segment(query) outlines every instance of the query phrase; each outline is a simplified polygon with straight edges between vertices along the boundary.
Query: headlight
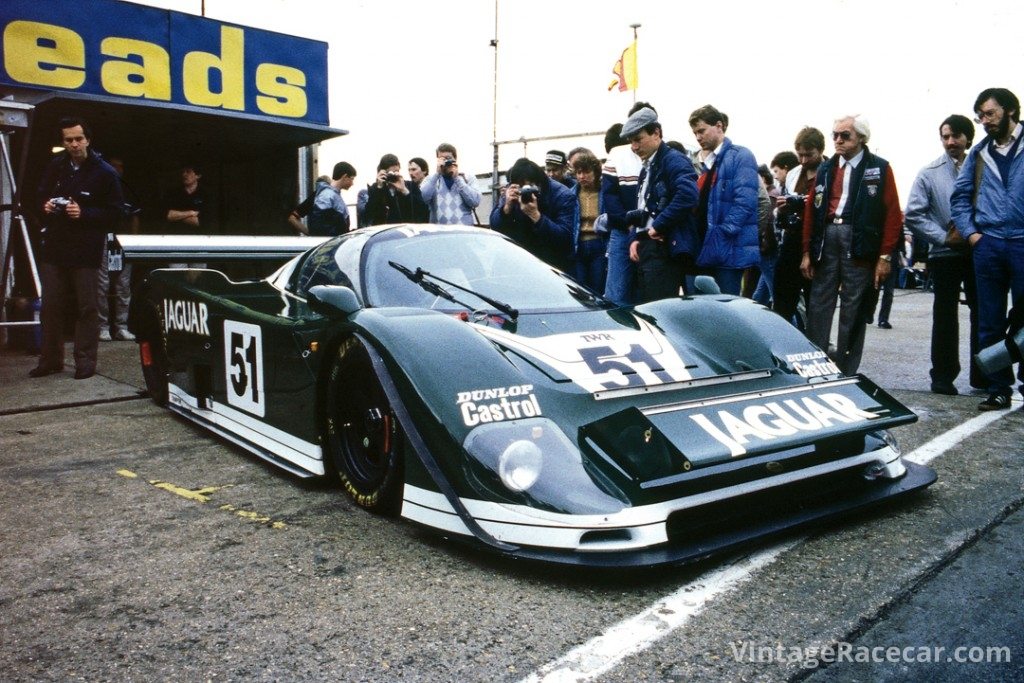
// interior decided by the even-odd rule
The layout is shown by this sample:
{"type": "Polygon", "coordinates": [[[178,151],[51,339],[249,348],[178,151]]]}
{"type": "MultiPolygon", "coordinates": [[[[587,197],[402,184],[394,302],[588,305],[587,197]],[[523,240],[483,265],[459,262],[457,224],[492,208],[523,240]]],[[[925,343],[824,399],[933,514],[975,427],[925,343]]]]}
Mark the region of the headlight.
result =
{"type": "Polygon", "coordinates": [[[498,463],[498,472],[502,482],[509,489],[516,492],[527,491],[535,483],[541,472],[542,462],[542,452],[532,441],[518,440],[509,445],[500,455],[498,463]]]}
{"type": "Polygon", "coordinates": [[[599,487],[586,471],[579,450],[551,419],[539,417],[485,424],[472,429],[462,445],[477,464],[469,462],[471,479],[495,496],[508,500],[571,514],[602,514],[616,512],[624,507],[623,502],[599,487]]]}
{"type": "Polygon", "coordinates": [[[882,439],[887,446],[898,456],[902,456],[902,451],[896,439],[889,430],[880,430],[876,432],[882,439]]]}
{"type": "Polygon", "coordinates": [[[888,460],[872,463],[865,468],[863,475],[867,480],[884,479],[893,480],[903,476],[907,471],[901,457],[902,451],[896,439],[889,430],[882,429],[871,432],[866,436],[877,439],[890,449],[895,456],[888,460]]]}

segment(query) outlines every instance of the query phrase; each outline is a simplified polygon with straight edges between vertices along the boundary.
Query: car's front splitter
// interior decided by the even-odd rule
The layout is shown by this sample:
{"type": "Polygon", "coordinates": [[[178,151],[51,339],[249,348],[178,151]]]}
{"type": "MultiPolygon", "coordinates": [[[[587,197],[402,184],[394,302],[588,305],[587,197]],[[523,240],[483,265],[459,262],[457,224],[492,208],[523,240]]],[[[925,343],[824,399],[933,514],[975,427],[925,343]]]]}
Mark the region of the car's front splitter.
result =
{"type": "MultiPolygon", "coordinates": [[[[733,524],[705,524],[698,532],[688,537],[685,518],[679,531],[668,534],[670,540],[654,545],[623,550],[600,550],[600,540],[587,550],[554,549],[523,543],[498,552],[511,557],[559,564],[603,568],[649,567],[684,564],[723,554],[756,541],[762,541],[789,532],[823,523],[828,520],[899,498],[927,487],[936,480],[936,473],[928,467],[906,462],[906,474],[898,479],[867,482],[849,495],[823,495],[810,502],[796,501],[786,509],[774,509],[771,514],[760,514],[755,511],[733,524]]],[[[414,493],[406,499],[402,515],[411,520],[451,534],[453,539],[495,550],[494,545],[478,542],[466,529],[456,515],[442,515],[410,500],[421,497],[414,493]]],[[[501,536],[500,524],[477,518],[479,524],[493,534],[501,536]]],[[[650,537],[655,538],[663,534],[665,525],[672,523],[667,520],[659,525],[650,525],[650,537]]],[[[553,531],[552,527],[539,526],[534,530],[539,540],[553,531]]],[[[745,505],[744,497],[731,501],[736,506],[745,505]]],[[[614,529],[606,529],[603,533],[614,534],[614,529]]]]}

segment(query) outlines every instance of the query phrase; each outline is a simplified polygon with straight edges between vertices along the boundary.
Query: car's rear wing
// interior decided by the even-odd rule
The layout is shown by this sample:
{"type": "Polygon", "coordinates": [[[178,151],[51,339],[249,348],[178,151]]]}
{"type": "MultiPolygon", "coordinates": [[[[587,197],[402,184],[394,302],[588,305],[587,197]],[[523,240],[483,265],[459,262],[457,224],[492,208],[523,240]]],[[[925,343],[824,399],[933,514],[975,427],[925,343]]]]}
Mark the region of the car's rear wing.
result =
{"type": "Polygon", "coordinates": [[[329,238],[300,236],[184,235],[146,235],[118,234],[117,238],[127,260],[269,260],[280,260],[290,258],[322,243],[329,238]]]}

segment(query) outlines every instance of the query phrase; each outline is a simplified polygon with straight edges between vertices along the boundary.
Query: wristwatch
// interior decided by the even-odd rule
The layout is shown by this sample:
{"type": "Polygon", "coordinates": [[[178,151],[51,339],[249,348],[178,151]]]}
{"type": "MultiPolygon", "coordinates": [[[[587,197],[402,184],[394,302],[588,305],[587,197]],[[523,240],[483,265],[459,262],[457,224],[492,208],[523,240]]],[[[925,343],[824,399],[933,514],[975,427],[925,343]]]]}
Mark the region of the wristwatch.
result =
{"type": "Polygon", "coordinates": [[[879,257],[880,259],[885,261],[891,263],[893,257],[889,254],[884,254],[879,257]]]}

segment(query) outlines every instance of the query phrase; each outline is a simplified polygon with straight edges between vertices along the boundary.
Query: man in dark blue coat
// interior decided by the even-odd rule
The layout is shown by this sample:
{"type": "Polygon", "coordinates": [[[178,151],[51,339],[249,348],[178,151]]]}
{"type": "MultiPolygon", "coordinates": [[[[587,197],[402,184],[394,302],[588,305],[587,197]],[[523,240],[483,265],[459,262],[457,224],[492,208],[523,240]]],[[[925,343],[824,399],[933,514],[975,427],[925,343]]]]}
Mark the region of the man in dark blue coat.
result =
{"type": "Polygon", "coordinates": [[[692,266],[701,249],[701,239],[696,227],[693,210],[698,200],[695,169],[687,157],[662,141],[662,128],[653,109],[643,108],[631,115],[622,127],[622,137],[630,142],[631,147],[644,163],[639,178],[637,207],[626,214],[627,224],[635,229],[630,247],[630,258],[638,263],[637,300],[643,302],[678,296],[688,264],[692,266]]]}
{"type": "Polygon", "coordinates": [[[547,177],[540,166],[526,158],[521,158],[512,165],[507,174],[508,184],[490,215],[490,227],[508,236],[541,260],[566,272],[571,272],[571,262],[574,226],[578,225],[578,203],[575,193],[560,183],[547,177]]]}
{"type": "Polygon", "coordinates": [[[60,141],[65,149],[45,168],[36,199],[43,212],[40,267],[42,291],[41,327],[42,345],[39,363],[30,373],[33,378],[62,372],[64,361],[63,313],[72,291],[77,307],[74,342],[75,379],[85,379],[95,374],[99,333],[98,310],[98,282],[101,259],[105,258],[106,234],[115,230],[125,208],[119,177],[114,169],[89,148],[91,131],[85,121],[79,118],[66,118],[59,122],[60,141]]]}

